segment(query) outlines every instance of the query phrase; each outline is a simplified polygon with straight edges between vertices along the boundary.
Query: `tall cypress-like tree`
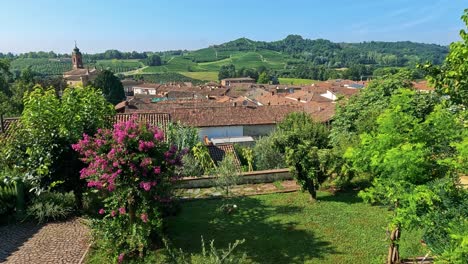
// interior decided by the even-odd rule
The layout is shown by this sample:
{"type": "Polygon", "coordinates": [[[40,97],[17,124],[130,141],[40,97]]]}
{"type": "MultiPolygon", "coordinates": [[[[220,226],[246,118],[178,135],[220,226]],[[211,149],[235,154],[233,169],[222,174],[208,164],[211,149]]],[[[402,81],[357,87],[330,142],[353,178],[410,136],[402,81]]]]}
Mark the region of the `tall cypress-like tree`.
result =
{"type": "Polygon", "coordinates": [[[94,86],[102,91],[107,101],[115,105],[125,99],[125,94],[123,86],[120,80],[114,74],[114,73],[108,70],[102,70],[96,78],[94,82],[94,86]]]}

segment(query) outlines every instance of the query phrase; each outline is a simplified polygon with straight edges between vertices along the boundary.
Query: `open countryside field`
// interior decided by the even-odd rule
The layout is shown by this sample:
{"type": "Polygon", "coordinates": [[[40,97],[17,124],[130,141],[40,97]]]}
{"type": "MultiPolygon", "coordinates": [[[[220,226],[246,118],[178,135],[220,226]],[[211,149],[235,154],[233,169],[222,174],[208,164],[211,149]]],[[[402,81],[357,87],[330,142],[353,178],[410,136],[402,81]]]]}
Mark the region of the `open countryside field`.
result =
{"type": "Polygon", "coordinates": [[[178,72],[181,74],[190,78],[201,80],[214,81],[218,81],[218,72],[178,72]]]}
{"type": "Polygon", "coordinates": [[[291,78],[278,78],[280,84],[299,85],[309,85],[317,81],[313,80],[307,79],[291,78]]]}
{"type": "Polygon", "coordinates": [[[98,60],[94,65],[99,68],[109,69],[115,72],[120,72],[134,70],[139,68],[144,67],[144,64],[138,60],[134,59],[122,60],[113,59],[111,60],[98,60]]]}
{"type": "MultiPolygon", "coordinates": [[[[391,212],[384,208],[365,204],[353,193],[338,193],[334,195],[327,192],[319,192],[319,202],[311,203],[309,194],[301,192],[295,192],[233,198],[229,202],[237,205],[239,210],[231,215],[215,211],[226,201],[220,200],[197,200],[183,203],[181,213],[168,219],[168,234],[176,248],[181,248],[186,252],[199,256],[201,251],[201,235],[206,243],[214,239],[216,248],[225,248],[236,240],[245,239],[245,243],[236,249],[236,253],[245,252],[248,256],[248,263],[357,263],[383,263],[388,249],[388,239],[385,232],[391,212]]],[[[402,236],[400,251],[403,258],[425,254],[419,242],[420,233],[416,231],[405,231],[402,236]]],[[[94,249],[88,259],[88,263],[102,263],[104,257],[94,249]]],[[[153,253],[147,258],[145,263],[159,263],[163,262],[153,253]]]]}

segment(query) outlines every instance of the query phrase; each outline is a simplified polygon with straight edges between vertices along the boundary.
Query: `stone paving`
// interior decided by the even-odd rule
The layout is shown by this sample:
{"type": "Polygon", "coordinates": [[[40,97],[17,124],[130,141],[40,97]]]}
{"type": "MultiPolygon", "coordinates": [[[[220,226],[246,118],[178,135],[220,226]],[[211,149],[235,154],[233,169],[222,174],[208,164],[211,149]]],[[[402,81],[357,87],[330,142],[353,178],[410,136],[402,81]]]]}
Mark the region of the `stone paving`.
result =
{"type": "Polygon", "coordinates": [[[4,226],[0,226],[0,262],[3,263],[63,263],[79,263],[82,257],[88,248],[89,240],[89,229],[82,223],[78,217],[65,222],[49,223],[45,225],[39,225],[31,223],[22,223],[4,226]]]}
{"type": "MultiPolygon", "coordinates": [[[[264,194],[273,193],[284,192],[288,192],[300,190],[300,186],[296,182],[295,180],[287,180],[271,183],[247,184],[239,185],[235,186],[231,189],[232,195],[237,196],[243,196],[264,194]]],[[[219,197],[223,195],[219,190],[214,187],[208,188],[179,189],[176,194],[183,199],[191,199],[208,198],[219,197]]]]}

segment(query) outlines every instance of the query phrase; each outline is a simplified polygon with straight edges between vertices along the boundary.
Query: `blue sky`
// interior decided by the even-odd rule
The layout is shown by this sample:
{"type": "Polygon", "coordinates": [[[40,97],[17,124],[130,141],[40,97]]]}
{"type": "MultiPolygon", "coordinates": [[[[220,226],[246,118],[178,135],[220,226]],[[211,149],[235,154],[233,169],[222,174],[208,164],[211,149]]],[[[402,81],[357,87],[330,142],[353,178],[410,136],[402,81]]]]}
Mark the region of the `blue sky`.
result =
{"type": "Polygon", "coordinates": [[[464,8],[468,7],[467,0],[283,0],[77,0],[0,0],[0,52],[52,51],[69,53],[76,39],[81,50],[88,53],[100,52],[110,49],[146,51],[155,51],[177,49],[196,49],[244,37],[252,39],[269,41],[282,39],[290,34],[299,34],[306,38],[323,38],[338,42],[358,42],[374,40],[389,41],[408,40],[427,43],[448,44],[459,39],[458,33],[464,26],[460,18],[464,8]]]}

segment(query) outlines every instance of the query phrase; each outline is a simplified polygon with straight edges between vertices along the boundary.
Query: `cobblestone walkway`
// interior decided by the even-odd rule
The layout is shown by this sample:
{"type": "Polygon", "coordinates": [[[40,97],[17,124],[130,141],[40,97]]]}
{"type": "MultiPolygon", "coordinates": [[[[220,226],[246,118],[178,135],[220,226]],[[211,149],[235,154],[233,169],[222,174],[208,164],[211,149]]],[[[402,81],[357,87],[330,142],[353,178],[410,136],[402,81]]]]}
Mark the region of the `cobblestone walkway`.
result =
{"type": "Polygon", "coordinates": [[[38,225],[30,223],[23,223],[12,225],[0,226],[0,263],[79,263],[87,248],[89,239],[89,229],[76,218],[65,222],[51,223],[44,225],[38,225]]]}

